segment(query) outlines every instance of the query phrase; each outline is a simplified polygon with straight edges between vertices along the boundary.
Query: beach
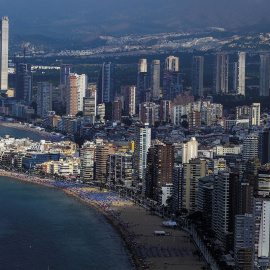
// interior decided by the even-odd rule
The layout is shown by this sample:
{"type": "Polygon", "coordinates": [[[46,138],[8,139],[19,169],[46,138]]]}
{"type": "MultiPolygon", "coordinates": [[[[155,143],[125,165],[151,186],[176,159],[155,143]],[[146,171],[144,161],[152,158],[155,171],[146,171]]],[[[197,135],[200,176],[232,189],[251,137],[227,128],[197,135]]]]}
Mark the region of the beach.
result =
{"type": "Polygon", "coordinates": [[[119,195],[109,191],[105,192],[93,187],[86,187],[81,184],[71,183],[67,183],[44,178],[44,180],[35,176],[31,176],[10,172],[0,171],[0,175],[19,179],[25,181],[41,184],[49,187],[58,188],[70,195],[74,196],[95,207],[100,213],[104,215],[114,228],[118,231],[131,255],[134,263],[137,269],[144,269],[150,267],[153,269],[181,269],[185,270],[192,269],[200,269],[207,264],[203,261],[193,254],[196,249],[188,233],[179,229],[167,228],[162,227],[163,219],[151,213],[139,205],[136,205],[132,202],[124,198],[119,197],[119,195]],[[169,235],[159,236],[155,236],[154,231],[164,231],[169,235]]]}
{"type": "Polygon", "coordinates": [[[54,141],[58,141],[62,138],[60,136],[56,136],[51,134],[50,132],[38,130],[39,129],[32,128],[29,126],[24,125],[19,123],[5,122],[0,122],[0,126],[8,127],[11,128],[19,130],[24,130],[22,131],[33,133],[38,135],[44,138],[44,139],[48,139],[54,141]]]}

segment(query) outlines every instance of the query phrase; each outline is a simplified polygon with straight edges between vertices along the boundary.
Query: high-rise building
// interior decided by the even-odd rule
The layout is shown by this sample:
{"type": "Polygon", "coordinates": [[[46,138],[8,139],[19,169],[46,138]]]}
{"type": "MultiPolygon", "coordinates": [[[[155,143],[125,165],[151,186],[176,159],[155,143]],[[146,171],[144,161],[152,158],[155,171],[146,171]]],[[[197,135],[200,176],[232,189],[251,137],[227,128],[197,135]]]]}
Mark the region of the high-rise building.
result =
{"type": "Polygon", "coordinates": [[[148,73],[144,72],[140,72],[138,75],[137,80],[137,106],[138,106],[143,102],[149,102],[150,100],[150,78],[148,73]]]}
{"type": "Polygon", "coordinates": [[[3,91],[7,91],[8,89],[8,58],[9,38],[9,21],[8,17],[3,17],[0,21],[0,90],[3,91]]]}
{"type": "Polygon", "coordinates": [[[40,82],[38,83],[37,96],[37,114],[38,116],[43,118],[49,111],[52,111],[52,98],[53,88],[53,84],[48,82],[40,82]]]}
{"type": "Polygon", "coordinates": [[[115,152],[116,148],[113,144],[109,143],[110,144],[98,145],[96,147],[96,178],[95,176],[96,181],[103,183],[105,183],[107,179],[107,163],[109,154],[111,154],[115,152]]]}
{"type": "Polygon", "coordinates": [[[172,102],[169,100],[162,100],[160,104],[160,120],[165,122],[169,122],[171,120],[172,108],[172,102]]]}
{"type": "Polygon", "coordinates": [[[67,96],[66,114],[75,116],[78,112],[78,89],[77,78],[77,74],[70,74],[69,78],[68,76],[67,96]]]}
{"type": "Polygon", "coordinates": [[[87,118],[89,118],[91,124],[94,124],[95,122],[96,115],[97,109],[96,102],[96,98],[95,96],[93,97],[84,97],[83,100],[83,116],[87,118]]]}
{"type": "Polygon", "coordinates": [[[156,114],[157,110],[159,113],[159,105],[156,104],[151,102],[144,102],[140,104],[139,109],[139,113],[140,121],[144,124],[148,124],[149,126],[153,126],[155,122],[156,119],[157,121],[156,114]]]}
{"type": "Polygon", "coordinates": [[[270,55],[260,55],[260,96],[269,96],[270,80],[270,55]]]}
{"type": "Polygon", "coordinates": [[[153,60],[151,66],[151,76],[150,80],[151,94],[151,99],[152,101],[156,101],[160,99],[160,64],[160,60],[153,60]]]}
{"type": "Polygon", "coordinates": [[[98,104],[103,103],[112,102],[114,101],[115,83],[115,77],[114,66],[111,62],[107,64],[103,62],[103,64],[100,71],[98,79],[97,92],[97,100],[98,104]]]}
{"type": "Polygon", "coordinates": [[[86,95],[86,92],[88,88],[88,76],[84,74],[80,75],[77,75],[76,73],[77,81],[77,89],[78,107],[78,112],[81,111],[83,111],[83,99],[86,95]]]}
{"type": "Polygon", "coordinates": [[[62,64],[61,67],[61,71],[60,69],[61,75],[61,84],[63,85],[67,85],[68,83],[68,78],[69,76],[72,72],[72,65],[70,64],[62,64]]]}
{"type": "Polygon", "coordinates": [[[215,177],[214,174],[211,174],[199,179],[198,187],[198,191],[197,210],[202,213],[205,220],[207,226],[211,227],[212,221],[212,199],[214,184],[215,177]]]}
{"type": "Polygon", "coordinates": [[[235,218],[234,240],[234,246],[235,262],[237,266],[237,269],[252,269],[252,251],[253,243],[252,245],[253,227],[253,215],[251,214],[245,214],[243,215],[236,215],[235,218]]]}
{"type": "Polygon", "coordinates": [[[230,232],[229,228],[230,216],[230,175],[228,171],[219,171],[214,182],[213,198],[212,215],[212,228],[216,234],[217,239],[222,242],[225,247],[227,246],[227,239],[230,232]]]}
{"type": "Polygon", "coordinates": [[[199,179],[204,177],[209,174],[208,173],[208,161],[204,159],[202,159],[196,158],[198,159],[193,159],[188,162],[183,164],[184,168],[183,173],[183,189],[182,194],[183,204],[183,208],[185,208],[190,212],[194,212],[197,210],[198,202],[198,191],[199,179]]]}
{"type": "Polygon", "coordinates": [[[216,58],[214,68],[214,74],[213,89],[216,94],[228,93],[228,88],[229,60],[229,55],[226,53],[222,52],[218,52],[217,54],[216,52],[216,58]]]}
{"type": "Polygon", "coordinates": [[[183,178],[183,165],[179,164],[179,165],[174,166],[173,171],[173,190],[172,203],[174,211],[181,211],[182,209],[182,202],[183,178]]]}
{"type": "Polygon", "coordinates": [[[172,184],[173,177],[174,155],[174,146],[171,144],[162,144],[160,143],[149,148],[147,156],[147,167],[145,185],[145,190],[146,196],[160,202],[162,201],[160,195],[163,187],[166,187],[167,184],[172,184]]]}
{"type": "Polygon", "coordinates": [[[147,59],[141,59],[139,60],[138,69],[138,74],[142,72],[147,72],[147,59]]]}
{"type": "Polygon", "coordinates": [[[182,163],[189,163],[190,160],[198,157],[198,142],[197,142],[195,137],[192,137],[191,140],[186,143],[183,143],[182,150],[182,163]]]}
{"type": "Polygon", "coordinates": [[[243,152],[242,159],[247,161],[250,160],[255,159],[253,158],[258,158],[258,135],[256,134],[249,134],[244,138],[243,145],[243,152]]]}
{"type": "Polygon", "coordinates": [[[179,59],[178,57],[170,56],[166,58],[165,63],[165,70],[167,71],[174,72],[178,72],[179,70],[179,59]]]}
{"type": "Polygon", "coordinates": [[[127,152],[116,152],[112,154],[109,154],[107,168],[108,181],[111,183],[115,183],[117,185],[123,185],[127,187],[131,187],[132,185],[133,176],[132,161],[132,154],[127,152]]]}
{"type": "Polygon", "coordinates": [[[194,95],[203,96],[203,81],[204,63],[204,57],[202,56],[193,56],[192,61],[192,73],[191,82],[192,94],[194,95]]]}
{"type": "Polygon", "coordinates": [[[119,121],[123,120],[122,119],[122,104],[121,100],[117,100],[119,101],[114,101],[112,105],[112,120],[119,121]]]}
{"type": "Polygon", "coordinates": [[[270,168],[269,164],[265,164],[267,165],[262,166],[259,168],[258,169],[258,183],[257,194],[261,196],[269,196],[270,194],[270,168]]]}
{"type": "Polygon", "coordinates": [[[86,143],[85,143],[81,149],[80,157],[81,161],[81,168],[80,172],[81,174],[81,178],[83,182],[93,181],[94,179],[94,168],[95,154],[95,150],[96,150],[94,145],[90,145],[92,144],[88,142],[86,143]]]}
{"type": "Polygon", "coordinates": [[[100,103],[102,104],[98,104],[97,107],[97,116],[99,117],[99,121],[102,123],[106,122],[105,121],[105,103],[100,103]]]}
{"type": "Polygon", "coordinates": [[[259,143],[258,152],[259,160],[260,160],[262,165],[267,164],[265,163],[270,163],[270,131],[267,127],[267,129],[265,129],[259,133],[259,143]]]}
{"type": "Polygon", "coordinates": [[[249,120],[249,125],[252,126],[260,126],[260,103],[252,103],[251,107],[250,105],[249,120]]]}
{"type": "Polygon", "coordinates": [[[252,265],[252,269],[269,269],[270,265],[269,264],[269,254],[270,248],[269,250],[270,244],[269,240],[270,234],[270,214],[269,216],[270,210],[270,196],[255,196],[254,201],[254,207],[253,216],[254,220],[253,241],[253,252],[252,265]]]}
{"type": "Polygon", "coordinates": [[[138,185],[142,184],[143,188],[145,185],[144,181],[145,175],[145,171],[147,164],[147,152],[151,145],[151,129],[147,124],[143,125],[142,124],[138,124],[135,128],[135,141],[134,158],[134,162],[133,166],[134,170],[134,180],[138,187],[138,185]]]}
{"type": "Polygon", "coordinates": [[[245,96],[245,69],[246,57],[246,53],[244,52],[239,52],[238,55],[238,62],[234,63],[233,78],[233,86],[234,90],[237,94],[245,96]]]}
{"type": "Polygon", "coordinates": [[[25,101],[30,102],[32,101],[33,89],[33,77],[31,69],[31,64],[29,64],[17,62],[16,64],[15,75],[15,95],[16,99],[25,101]]]}
{"type": "Polygon", "coordinates": [[[128,114],[132,116],[136,114],[136,101],[137,87],[133,85],[134,86],[125,86],[125,88],[123,89],[122,87],[120,88],[124,90],[122,93],[122,94],[124,97],[124,111],[128,114]]]}

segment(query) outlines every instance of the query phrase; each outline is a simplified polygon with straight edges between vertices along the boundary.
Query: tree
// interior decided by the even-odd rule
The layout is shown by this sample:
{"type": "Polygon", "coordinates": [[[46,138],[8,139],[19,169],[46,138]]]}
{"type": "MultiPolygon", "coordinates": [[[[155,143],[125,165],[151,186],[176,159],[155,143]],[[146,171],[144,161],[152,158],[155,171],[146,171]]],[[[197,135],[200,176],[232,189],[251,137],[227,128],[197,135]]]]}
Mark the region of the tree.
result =
{"type": "Polygon", "coordinates": [[[79,111],[76,115],[76,117],[82,117],[83,116],[83,112],[81,111],[79,111]]]}
{"type": "Polygon", "coordinates": [[[185,120],[183,120],[181,124],[183,128],[188,128],[189,126],[188,122],[185,120]]]}

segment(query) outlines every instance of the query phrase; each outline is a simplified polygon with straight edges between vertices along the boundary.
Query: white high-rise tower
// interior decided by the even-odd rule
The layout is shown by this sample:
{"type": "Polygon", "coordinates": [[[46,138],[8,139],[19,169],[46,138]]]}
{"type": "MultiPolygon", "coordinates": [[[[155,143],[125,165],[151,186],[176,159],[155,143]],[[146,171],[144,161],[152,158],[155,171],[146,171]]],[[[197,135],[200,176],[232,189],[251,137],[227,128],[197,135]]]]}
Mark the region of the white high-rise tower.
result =
{"type": "Polygon", "coordinates": [[[0,90],[3,91],[7,91],[8,89],[8,52],[9,32],[9,21],[8,17],[3,17],[0,21],[0,90]]]}
{"type": "Polygon", "coordinates": [[[246,57],[246,53],[244,52],[239,52],[238,55],[238,63],[237,61],[234,65],[233,83],[235,92],[238,94],[245,96],[245,73],[246,57]]]}

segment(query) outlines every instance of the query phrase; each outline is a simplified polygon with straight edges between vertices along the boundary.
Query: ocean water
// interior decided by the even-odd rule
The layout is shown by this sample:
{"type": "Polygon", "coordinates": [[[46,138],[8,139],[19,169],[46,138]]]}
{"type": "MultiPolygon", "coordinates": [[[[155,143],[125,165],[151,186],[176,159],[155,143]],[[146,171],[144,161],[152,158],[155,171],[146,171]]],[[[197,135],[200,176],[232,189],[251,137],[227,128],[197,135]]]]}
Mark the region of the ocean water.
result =
{"type": "Polygon", "coordinates": [[[39,141],[45,138],[41,136],[33,133],[21,130],[18,130],[13,128],[2,126],[0,126],[0,136],[10,135],[15,137],[18,138],[28,138],[33,140],[34,141],[39,141]]]}
{"type": "Polygon", "coordinates": [[[120,237],[102,215],[85,203],[58,190],[51,188],[6,177],[0,177],[0,269],[7,270],[19,269],[32,270],[62,269],[65,270],[72,269],[76,270],[93,269],[116,269],[122,270],[133,269],[130,257],[126,250],[120,237]]]}

